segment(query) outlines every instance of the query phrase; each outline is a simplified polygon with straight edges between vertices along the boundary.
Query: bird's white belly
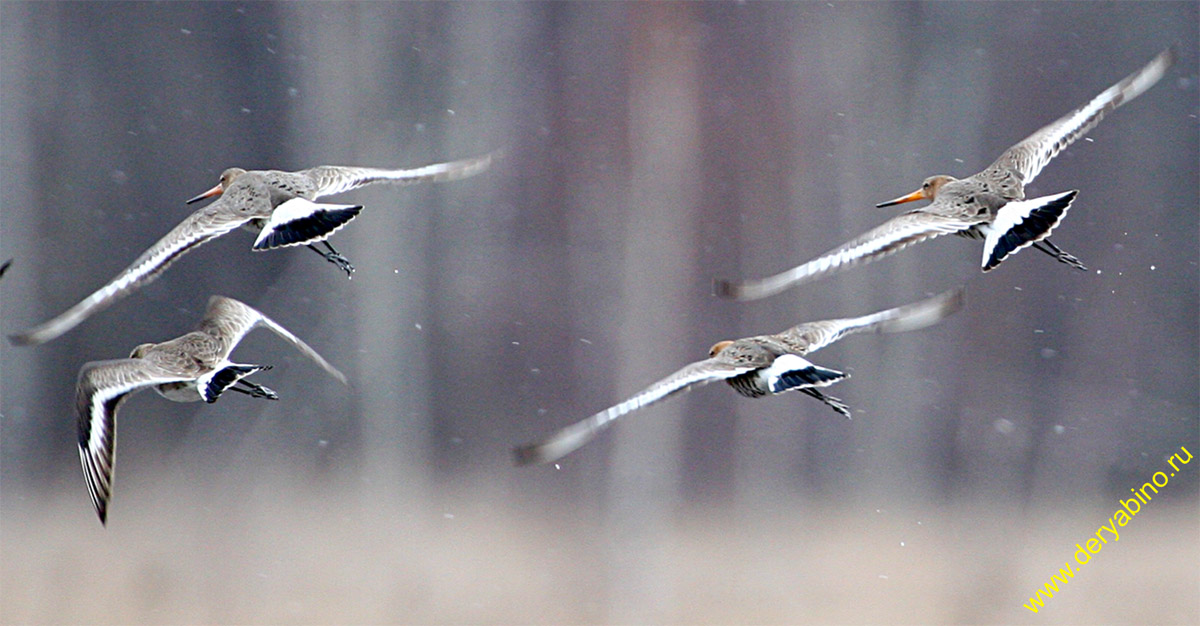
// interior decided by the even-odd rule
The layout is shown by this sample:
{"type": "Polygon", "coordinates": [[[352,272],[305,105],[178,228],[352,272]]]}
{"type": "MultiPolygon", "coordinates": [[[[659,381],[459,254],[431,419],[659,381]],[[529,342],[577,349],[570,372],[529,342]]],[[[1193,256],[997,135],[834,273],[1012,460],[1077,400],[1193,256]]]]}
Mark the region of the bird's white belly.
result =
{"type": "Polygon", "coordinates": [[[177,402],[196,402],[201,400],[202,398],[195,382],[189,381],[187,382],[177,382],[160,384],[154,387],[155,391],[167,399],[177,402]]]}

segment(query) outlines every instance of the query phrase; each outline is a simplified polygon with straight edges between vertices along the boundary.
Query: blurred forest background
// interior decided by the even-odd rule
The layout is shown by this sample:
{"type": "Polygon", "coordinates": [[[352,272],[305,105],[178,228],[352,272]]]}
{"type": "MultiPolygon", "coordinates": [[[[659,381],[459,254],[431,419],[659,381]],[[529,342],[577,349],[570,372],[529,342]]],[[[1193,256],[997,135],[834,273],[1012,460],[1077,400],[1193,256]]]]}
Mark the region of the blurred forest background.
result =
{"type": "Polygon", "coordinates": [[[322,164],[406,167],[506,150],[490,171],[465,181],[407,187],[374,186],[337,197],[367,209],[331,242],[358,266],[352,280],[304,249],[251,253],[252,236],[239,230],[191,252],[155,282],[44,347],[0,346],[0,623],[843,623],[882,622],[1195,623],[1200,621],[1200,464],[1187,465],[1036,617],[1021,605],[1181,446],[1200,454],[1198,6],[1197,2],[991,3],[34,3],[0,2],[0,259],[16,258],[0,285],[0,331],[11,334],[56,315],[107,281],[193,209],[182,202],[213,185],[224,167],[296,169],[322,164]],[[929,174],[972,175],[1008,147],[1140,67],[1169,44],[1180,56],[1165,78],[1054,160],[1028,192],[1082,191],[1054,240],[1092,268],[1083,274],[1028,250],[981,276],[978,243],[946,237],[757,303],[724,302],[709,295],[713,277],[762,277],[817,255],[895,214],[872,205],[915,189],[929,174]],[[190,331],[212,293],[244,299],[306,340],[352,379],[345,389],[268,332],[250,335],[234,356],[276,366],[255,379],[280,393],[279,403],[227,396],[214,405],[176,404],[144,391],[122,407],[114,497],[106,529],[96,521],[78,465],[71,397],[79,365],[190,331]],[[853,336],[815,355],[815,362],[853,374],[830,391],[855,409],[852,422],[799,394],[748,402],[724,386],[710,386],[633,415],[555,467],[513,468],[508,450],[608,406],[704,354],[714,342],[903,304],[967,281],[968,308],[936,327],[904,335],[853,336]]]}

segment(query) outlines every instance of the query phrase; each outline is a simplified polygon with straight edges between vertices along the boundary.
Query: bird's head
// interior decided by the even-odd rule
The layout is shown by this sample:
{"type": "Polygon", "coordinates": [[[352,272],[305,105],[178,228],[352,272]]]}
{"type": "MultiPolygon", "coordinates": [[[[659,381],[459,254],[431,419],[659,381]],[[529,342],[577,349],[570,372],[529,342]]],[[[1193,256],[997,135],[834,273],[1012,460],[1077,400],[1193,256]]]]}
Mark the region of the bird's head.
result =
{"type": "Polygon", "coordinates": [[[220,177],[218,184],[212,188],[188,200],[186,204],[191,204],[200,200],[222,194],[236,178],[245,173],[247,171],[241,168],[232,167],[223,171],[220,177]]]}
{"type": "Polygon", "coordinates": [[[725,340],[719,342],[715,344],[710,348],[709,355],[710,358],[715,357],[735,342],[731,340],[725,340]]]}
{"type": "Polygon", "coordinates": [[[956,180],[955,178],[947,175],[936,175],[925,179],[922,185],[918,190],[911,193],[876,205],[877,209],[903,203],[925,199],[932,200],[936,197],[938,190],[948,183],[956,180]]]}

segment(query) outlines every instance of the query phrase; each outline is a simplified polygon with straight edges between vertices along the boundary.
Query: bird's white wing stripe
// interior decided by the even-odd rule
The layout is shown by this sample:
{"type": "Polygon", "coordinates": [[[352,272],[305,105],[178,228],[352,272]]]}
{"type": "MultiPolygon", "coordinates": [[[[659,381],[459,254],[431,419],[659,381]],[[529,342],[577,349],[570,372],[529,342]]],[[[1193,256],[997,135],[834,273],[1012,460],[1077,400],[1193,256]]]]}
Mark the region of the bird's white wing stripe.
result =
{"type": "Polygon", "coordinates": [[[1047,164],[1061,151],[1095,127],[1106,114],[1137,97],[1158,82],[1176,59],[1173,50],[1168,49],[1157,56],[1145,66],[1102,92],[1086,104],[1056,121],[1044,127],[1009,150],[1001,159],[1007,158],[1022,176],[1022,184],[1029,185],[1047,164]]]}
{"type": "Polygon", "coordinates": [[[391,169],[337,166],[321,166],[304,171],[315,181],[317,187],[313,198],[336,194],[374,183],[385,182],[400,184],[412,184],[426,181],[443,182],[456,180],[472,176],[487,170],[497,153],[494,152],[485,156],[434,164],[408,169],[391,169]]]}
{"type": "Polygon", "coordinates": [[[87,394],[85,401],[77,403],[77,411],[86,412],[77,416],[77,427],[81,429],[78,446],[81,464],[92,501],[103,523],[106,515],[107,502],[111,494],[111,484],[115,461],[116,411],[123,397],[148,386],[185,380],[180,377],[151,373],[137,360],[119,360],[107,362],[88,363],[82,370],[77,393],[87,394]],[[86,440],[82,436],[84,427],[87,431],[86,440]],[[109,413],[109,402],[114,402],[109,413]]]}
{"type": "Polygon", "coordinates": [[[862,332],[905,332],[930,326],[962,308],[965,301],[965,289],[960,286],[921,301],[854,318],[842,318],[805,323],[783,332],[798,349],[802,349],[805,354],[809,354],[831,344],[847,335],[862,332]]]}
{"type": "Polygon", "coordinates": [[[725,288],[738,299],[751,300],[770,296],[796,284],[802,283],[829,272],[860,263],[867,263],[891,254],[912,244],[931,238],[964,230],[975,223],[924,212],[910,212],[896,217],[855,240],[802,265],[764,279],[733,284],[725,283],[725,288]]]}
{"type": "Polygon", "coordinates": [[[9,337],[16,343],[21,345],[40,344],[52,340],[73,328],[89,316],[110,305],[128,292],[139,286],[153,281],[177,259],[189,250],[238,227],[247,220],[217,221],[209,220],[201,225],[198,211],[178,225],[108,283],[60,315],[27,331],[9,337]]]}
{"type": "Polygon", "coordinates": [[[518,448],[516,452],[519,464],[552,462],[576,450],[588,442],[619,417],[695,386],[700,386],[719,380],[731,378],[756,368],[750,367],[736,367],[711,359],[689,365],[622,402],[558,431],[540,443],[518,448]]]}
{"type": "Polygon", "coordinates": [[[345,385],[349,384],[345,375],[321,356],[315,349],[311,348],[308,344],[268,317],[259,313],[258,323],[287,341],[299,351],[317,364],[328,373],[345,385]]]}

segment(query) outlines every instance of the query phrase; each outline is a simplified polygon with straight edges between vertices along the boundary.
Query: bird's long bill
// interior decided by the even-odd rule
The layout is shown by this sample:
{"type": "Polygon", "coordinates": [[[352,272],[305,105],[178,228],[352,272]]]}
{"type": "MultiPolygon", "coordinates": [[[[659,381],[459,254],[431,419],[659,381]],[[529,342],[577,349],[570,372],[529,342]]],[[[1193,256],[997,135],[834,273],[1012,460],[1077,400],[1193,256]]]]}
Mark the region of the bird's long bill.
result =
{"type": "Polygon", "coordinates": [[[908,202],[920,200],[925,198],[925,194],[923,189],[919,189],[916,191],[911,193],[876,205],[877,208],[882,208],[908,202]]]}
{"type": "Polygon", "coordinates": [[[221,194],[223,190],[220,183],[212,188],[186,201],[186,203],[191,204],[201,200],[207,198],[221,194]]]}

